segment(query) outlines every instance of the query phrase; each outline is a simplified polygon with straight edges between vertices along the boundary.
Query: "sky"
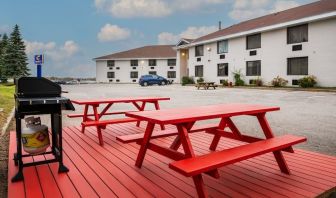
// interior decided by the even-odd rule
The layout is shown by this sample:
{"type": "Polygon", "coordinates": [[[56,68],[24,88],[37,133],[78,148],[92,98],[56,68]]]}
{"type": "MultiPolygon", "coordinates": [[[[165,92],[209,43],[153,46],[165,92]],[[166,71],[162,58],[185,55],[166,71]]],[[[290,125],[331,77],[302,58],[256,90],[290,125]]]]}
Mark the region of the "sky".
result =
{"type": "Polygon", "coordinates": [[[25,44],[32,76],[36,75],[36,67],[33,62],[34,54],[45,54],[45,62],[42,67],[44,76],[73,77],[95,77],[95,63],[92,59],[96,57],[147,45],[164,44],[176,44],[180,38],[196,38],[218,30],[218,22],[222,21],[222,28],[256,17],[312,2],[315,0],[56,0],[0,0],[0,34],[6,33],[10,34],[15,24],[19,25],[25,44]]]}

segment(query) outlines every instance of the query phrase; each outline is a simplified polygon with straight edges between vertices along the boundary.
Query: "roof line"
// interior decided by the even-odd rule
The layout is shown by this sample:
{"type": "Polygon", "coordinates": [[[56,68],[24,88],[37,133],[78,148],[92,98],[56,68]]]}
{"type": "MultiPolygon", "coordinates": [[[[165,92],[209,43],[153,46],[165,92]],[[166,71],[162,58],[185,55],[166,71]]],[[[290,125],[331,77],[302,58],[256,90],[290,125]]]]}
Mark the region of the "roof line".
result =
{"type": "MultiPolygon", "coordinates": [[[[201,44],[205,44],[221,40],[230,39],[239,37],[251,34],[260,32],[264,32],[274,30],[293,25],[305,23],[309,22],[318,21],[324,19],[332,18],[332,17],[336,16],[336,11],[326,13],[312,16],[299,19],[282,23],[277,24],[253,29],[246,31],[241,32],[218,37],[193,43],[187,44],[180,47],[182,48],[189,47],[201,44]]],[[[179,48],[179,46],[176,47],[179,48]]]]}

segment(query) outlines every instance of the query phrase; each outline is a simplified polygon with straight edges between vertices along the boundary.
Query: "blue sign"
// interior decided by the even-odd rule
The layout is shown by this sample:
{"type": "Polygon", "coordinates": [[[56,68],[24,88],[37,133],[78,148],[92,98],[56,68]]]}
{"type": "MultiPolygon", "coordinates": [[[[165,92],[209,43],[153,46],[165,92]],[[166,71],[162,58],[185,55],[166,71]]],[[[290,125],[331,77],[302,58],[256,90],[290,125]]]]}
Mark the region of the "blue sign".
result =
{"type": "Polygon", "coordinates": [[[38,55],[34,55],[34,63],[38,65],[45,63],[44,62],[44,55],[42,54],[38,55]]]}

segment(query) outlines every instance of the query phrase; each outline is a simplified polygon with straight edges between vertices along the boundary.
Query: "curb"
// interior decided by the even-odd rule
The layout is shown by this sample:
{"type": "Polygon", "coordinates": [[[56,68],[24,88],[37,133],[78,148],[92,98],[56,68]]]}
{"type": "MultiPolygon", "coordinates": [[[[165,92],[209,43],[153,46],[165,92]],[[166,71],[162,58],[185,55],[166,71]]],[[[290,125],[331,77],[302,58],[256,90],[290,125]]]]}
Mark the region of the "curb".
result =
{"type": "Polygon", "coordinates": [[[3,136],[7,130],[11,121],[14,116],[15,107],[14,106],[9,116],[8,117],[6,122],[1,131],[1,135],[0,136],[3,136]]]}

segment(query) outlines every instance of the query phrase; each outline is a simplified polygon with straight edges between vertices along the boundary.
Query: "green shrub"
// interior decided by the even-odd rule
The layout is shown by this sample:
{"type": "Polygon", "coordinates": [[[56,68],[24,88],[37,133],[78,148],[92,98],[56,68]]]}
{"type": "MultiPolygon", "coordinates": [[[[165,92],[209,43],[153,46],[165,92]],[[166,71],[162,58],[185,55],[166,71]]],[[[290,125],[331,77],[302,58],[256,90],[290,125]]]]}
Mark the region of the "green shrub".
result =
{"type": "Polygon", "coordinates": [[[288,81],[278,76],[271,81],[272,86],[277,87],[282,87],[287,85],[288,81]]]}
{"type": "Polygon", "coordinates": [[[225,80],[221,80],[221,84],[224,86],[228,86],[229,84],[228,80],[224,79],[225,80]]]}
{"type": "Polygon", "coordinates": [[[313,87],[317,84],[316,77],[312,75],[308,76],[302,78],[298,80],[298,83],[300,87],[305,88],[313,87]]]}
{"type": "Polygon", "coordinates": [[[185,76],[183,76],[182,79],[182,86],[186,85],[187,84],[195,84],[193,77],[185,76]]]}
{"type": "Polygon", "coordinates": [[[197,79],[197,83],[201,83],[204,82],[204,78],[201,77],[197,79]]]}
{"type": "Polygon", "coordinates": [[[237,70],[233,72],[232,72],[234,76],[235,84],[237,86],[244,86],[245,84],[244,80],[240,79],[242,78],[242,75],[241,70],[237,70]]]}

